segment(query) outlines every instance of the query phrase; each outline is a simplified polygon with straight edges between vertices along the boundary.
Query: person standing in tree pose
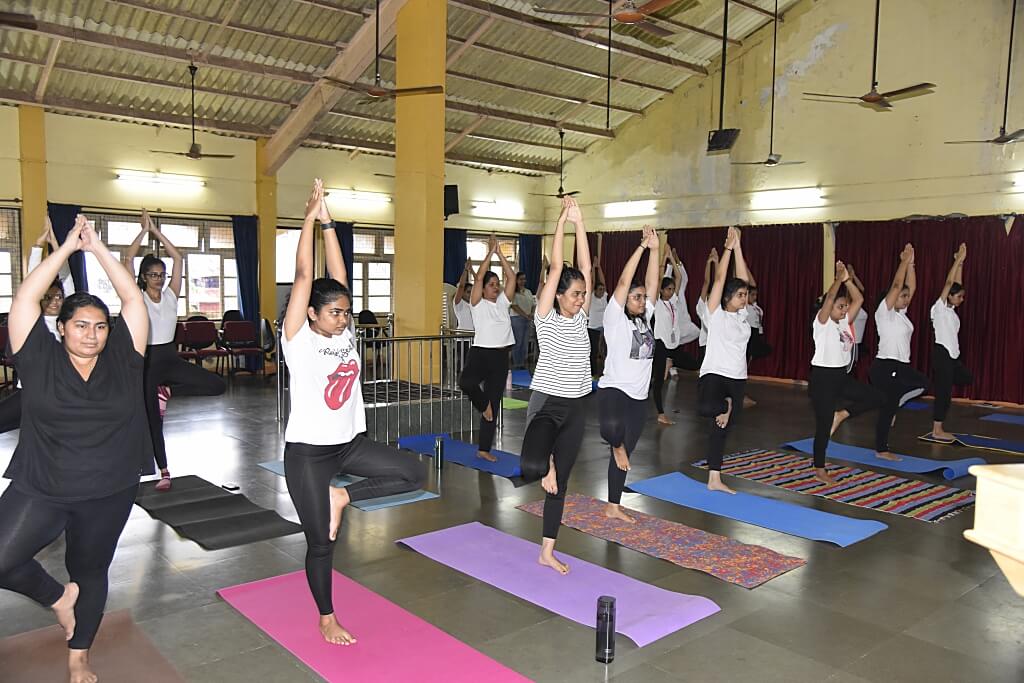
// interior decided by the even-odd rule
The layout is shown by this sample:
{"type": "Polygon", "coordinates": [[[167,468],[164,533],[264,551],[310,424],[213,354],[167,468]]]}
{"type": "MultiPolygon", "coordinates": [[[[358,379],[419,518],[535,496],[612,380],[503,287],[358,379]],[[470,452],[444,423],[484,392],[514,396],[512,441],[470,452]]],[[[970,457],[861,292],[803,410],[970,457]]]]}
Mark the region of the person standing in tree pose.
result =
{"type": "Polygon", "coordinates": [[[863,295],[854,284],[848,266],[837,261],[835,281],[823,298],[812,325],[812,331],[815,347],[810,376],[809,391],[813,406],[816,424],[813,454],[816,479],[827,484],[837,483],[826,471],[826,450],[830,438],[844,420],[880,407],[884,397],[876,390],[855,380],[847,371],[856,341],[853,325],[863,305],[863,295]],[[849,406],[836,410],[841,401],[849,402],[849,406]]]}
{"type": "Polygon", "coordinates": [[[132,264],[147,233],[162,244],[173,261],[172,273],[168,284],[165,264],[160,258],[147,254],[142,260],[137,281],[150,317],[149,334],[149,345],[147,350],[144,399],[149,422],[154,454],[161,475],[155,490],[166,491],[172,487],[163,432],[163,419],[160,412],[158,391],[160,386],[170,387],[175,395],[216,396],[224,393],[227,385],[219,376],[184,360],[178,355],[174,341],[182,282],[183,256],[175,247],[154,225],[147,211],[142,211],[143,228],[127,251],[128,263],[132,264]]]}
{"type": "Polygon", "coordinates": [[[590,351],[587,321],[592,283],[592,264],[583,218],[577,203],[570,197],[564,197],[554,236],[549,274],[539,296],[535,321],[539,348],[539,357],[533,378],[521,458],[522,484],[540,479],[546,494],[543,515],[543,536],[539,561],[564,575],[570,568],[554,556],[554,548],[562,516],[569,477],[578,454],[585,426],[586,398],[593,390],[589,364],[590,351]],[[563,263],[564,225],[566,221],[574,223],[578,270],[563,263]]]}
{"type": "Polygon", "coordinates": [[[603,330],[608,350],[603,374],[598,383],[598,405],[602,438],[609,443],[611,453],[608,469],[608,504],[604,512],[607,517],[629,522],[636,521],[621,510],[621,498],[630,464],[630,457],[642,433],[647,411],[647,401],[655,344],[651,321],[654,314],[659,274],[659,237],[652,228],[645,226],[642,241],[625,265],[604,314],[603,330]],[[645,284],[634,284],[633,279],[645,249],[649,251],[645,284]]]}
{"type": "MultiPolygon", "coordinates": [[[[850,364],[848,365],[847,372],[852,373],[855,369],[862,353],[868,315],[863,305],[852,323],[852,330],[854,334],[855,343],[852,351],[850,364]]],[[[867,293],[863,284],[851,266],[847,263],[847,271],[850,277],[850,283],[860,291],[865,300],[867,300],[867,293]]]]}
{"type": "Polygon", "coordinates": [[[467,258],[464,269],[456,286],[456,290],[452,297],[453,310],[456,317],[457,329],[461,331],[473,331],[474,327],[472,315],[472,308],[469,302],[471,298],[472,290],[472,286],[469,282],[469,278],[472,274],[471,269],[471,261],[467,258]]]}
{"type": "Polygon", "coordinates": [[[588,332],[590,340],[591,350],[590,362],[592,376],[598,377],[602,367],[602,337],[604,313],[609,302],[609,297],[604,274],[599,262],[601,240],[599,239],[598,263],[595,267],[594,290],[592,299],[588,325],[588,332]]]}
{"type": "Polygon", "coordinates": [[[706,351],[708,328],[708,307],[707,303],[711,285],[713,283],[719,260],[719,256],[716,248],[712,248],[704,267],[704,278],[700,295],[695,305],[695,312],[700,323],[700,327],[698,336],[699,356],[698,361],[703,362],[706,351]]]}
{"type": "Polygon", "coordinates": [[[953,385],[967,385],[973,383],[973,374],[962,364],[958,336],[961,323],[955,309],[964,302],[966,294],[963,284],[963,265],[967,256],[966,244],[961,244],[955,255],[940,296],[930,309],[935,336],[932,357],[935,400],[934,405],[932,439],[952,444],[956,436],[945,431],[944,424],[951,401],[953,385]]]}
{"type": "Polygon", "coordinates": [[[669,364],[688,370],[697,370],[700,364],[683,350],[682,346],[698,338],[699,331],[690,319],[685,300],[685,291],[688,280],[686,272],[675,253],[671,249],[665,258],[673,276],[664,276],[660,283],[660,295],[655,305],[654,324],[655,350],[651,371],[651,390],[658,415],[657,420],[660,425],[671,425],[675,423],[666,416],[664,408],[664,384],[668,376],[669,364]]]}
{"type": "Polygon", "coordinates": [[[747,361],[746,352],[751,332],[747,319],[747,288],[755,284],[743,255],[739,229],[730,226],[723,253],[717,265],[714,282],[708,296],[708,343],[698,382],[698,415],[708,419],[709,434],[707,456],[709,472],[708,486],[709,490],[736,493],[721,481],[721,471],[726,437],[741,416],[747,373],[747,361]],[[730,259],[735,259],[736,277],[728,278],[730,259]]]}
{"type": "Polygon", "coordinates": [[[875,321],[879,338],[878,351],[869,372],[871,384],[885,394],[886,400],[879,412],[876,428],[876,451],[879,458],[895,461],[902,459],[889,452],[888,436],[898,410],[907,402],[921,395],[928,386],[928,379],[910,365],[911,343],[914,327],[906,313],[916,290],[916,277],[914,265],[914,248],[908,243],[901,252],[899,265],[889,290],[875,311],[875,321]]]}
{"type": "Polygon", "coordinates": [[[509,348],[515,343],[509,312],[516,285],[514,271],[499,249],[496,238],[491,236],[488,252],[482,261],[474,280],[470,301],[474,327],[474,338],[466,366],[459,379],[459,385],[481,415],[477,456],[492,462],[498,461],[491,453],[496,429],[496,420],[500,409],[509,370],[509,348]],[[505,277],[505,286],[503,291],[496,274],[490,271],[491,255],[498,255],[505,277]]]}
{"type": "Polygon", "coordinates": [[[22,386],[24,408],[18,445],[4,476],[13,481],[0,497],[0,588],[20,593],[53,610],[68,642],[69,682],[94,683],[98,680],[89,663],[90,649],[101,622],[108,592],[108,571],[119,539],[137,495],[140,472],[152,466],[152,446],[147,427],[145,409],[140,400],[149,319],[142,298],[129,273],[100,240],[83,215],[78,216],[64,243],[25,278],[14,298],[9,315],[10,346],[22,386]],[[39,302],[68,258],[79,249],[93,254],[121,299],[121,315],[113,327],[104,301],[83,291],[64,300],[56,324],[64,343],[57,342],[41,318],[39,302]],[[33,557],[63,533],[66,541],[65,563],[71,582],[61,585],[33,557]]]}
{"type": "MultiPolygon", "coordinates": [[[[525,273],[520,272],[515,274],[515,291],[510,304],[510,316],[515,343],[512,352],[512,367],[517,368],[526,368],[527,358],[531,329],[531,325],[535,304],[535,298],[533,294],[526,286],[526,277],[525,273]]],[[[499,248],[497,252],[504,262],[499,248]]]]}
{"type": "Polygon", "coordinates": [[[297,512],[307,543],[305,570],[309,586],[319,611],[319,631],[329,644],[352,645],[357,639],[337,621],[332,602],[332,554],[345,507],[351,502],[411,491],[421,487],[425,477],[425,467],[411,456],[367,438],[361,382],[361,364],[352,325],[352,300],[340,244],[324,200],[323,183],[317,178],[306,209],[296,254],[295,279],[285,311],[281,346],[289,372],[291,404],[285,436],[284,464],[288,491],[297,512]],[[332,277],[314,279],[314,221],[320,219],[328,270],[332,277]],[[341,473],[364,478],[344,488],[331,487],[332,478],[341,473]]]}

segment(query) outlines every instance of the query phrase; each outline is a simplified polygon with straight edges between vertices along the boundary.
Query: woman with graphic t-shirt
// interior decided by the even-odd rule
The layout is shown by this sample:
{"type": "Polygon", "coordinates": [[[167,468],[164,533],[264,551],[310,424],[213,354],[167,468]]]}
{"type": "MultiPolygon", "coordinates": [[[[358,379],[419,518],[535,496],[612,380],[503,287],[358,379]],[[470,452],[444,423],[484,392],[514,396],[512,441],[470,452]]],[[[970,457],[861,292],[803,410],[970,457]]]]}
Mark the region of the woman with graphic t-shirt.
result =
{"type": "Polygon", "coordinates": [[[693,371],[699,368],[699,362],[682,349],[684,345],[698,338],[699,330],[691,321],[685,301],[685,291],[688,281],[687,273],[674,251],[670,250],[666,257],[666,264],[671,273],[671,277],[667,274],[661,279],[660,294],[655,303],[654,323],[655,347],[650,380],[654,403],[658,414],[657,420],[662,426],[675,424],[665,414],[663,402],[664,386],[668,372],[668,362],[674,367],[693,371]]]}
{"type": "Polygon", "coordinates": [[[966,255],[966,244],[961,244],[955,255],[941,294],[930,310],[935,336],[932,358],[935,400],[931,438],[939,442],[954,443],[955,436],[945,431],[944,423],[951,401],[953,385],[965,385],[973,383],[973,376],[961,361],[958,335],[961,323],[955,309],[965,300],[962,271],[966,255]]]}
{"type": "Polygon", "coordinates": [[[836,262],[836,278],[822,300],[812,325],[812,331],[815,348],[810,375],[809,392],[813,406],[816,424],[813,453],[816,480],[829,484],[836,483],[826,470],[825,462],[827,445],[831,436],[844,420],[879,407],[883,400],[879,391],[857,381],[847,372],[857,340],[853,326],[865,299],[851,278],[851,272],[843,262],[836,262]],[[847,407],[837,410],[840,401],[848,402],[847,407]]]}
{"type": "Polygon", "coordinates": [[[878,414],[875,449],[879,458],[896,461],[901,459],[889,452],[888,437],[897,412],[905,403],[922,394],[928,386],[928,379],[910,365],[911,343],[914,327],[906,313],[916,289],[916,276],[914,266],[914,248],[908,243],[901,252],[899,265],[888,292],[876,309],[875,318],[879,339],[876,357],[869,371],[869,379],[874,387],[884,393],[885,401],[878,414]]]}
{"type": "Polygon", "coordinates": [[[108,592],[108,571],[120,536],[136,499],[140,472],[152,466],[152,447],[142,403],[143,369],[149,322],[142,296],[129,273],[100,240],[81,214],[62,245],[25,278],[11,305],[8,326],[14,363],[22,383],[23,414],[18,444],[5,475],[13,481],[0,497],[0,588],[17,592],[53,610],[67,640],[70,683],[94,683],[98,678],[89,665],[90,649],[101,622],[108,592]],[[79,249],[93,254],[121,299],[121,315],[113,326],[103,300],[82,291],[64,300],[56,323],[63,342],[56,341],[41,316],[39,302],[68,258],[79,249]],[[71,582],[61,585],[33,557],[61,535],[65,536],[65,565],[71,582]]]}
{"type": "Polygon", "coordinates": [[[491,454],[498,416],[509,371],[509,349],[514,342],[510,313],[511,300],[515,293],[516,281],[514,270],[499,249],[496,238],[491,236],[488,252],[482,261],[475,278],[470,298],[474,331],[473,343],[468,355],[467,363],[459,379],[459,386],[481,414],[478,444],[478,456],[493,463],[498,459],[491,454]],[[503,290],[496,274],[490,271],[491,255],[498,255],[505,278],[505,285],[503,290]]]}
{"type": "Polygon", "coordinates": [[[655,342],[651,324],[657,294],[660,244],[658,236],[652,228],[645,226],[643,239],[626,264],[604,312],[603,331],[608,351],[605,361],[604,372],[598,383],[598,405],[602,438],[609,443],[611,452],[608,469],[608,504],[605,511],[607,517],[633,522],[633,518],[622,512],[620,504],[632,453],[642,433],[647,411],[646,401],[650,384],[655,342]],[[649,251],[645,284],[633,284],[633,279],[645,249],[649,251]]]}
{"type": "Polygon", "coordinates": [[[591,259],[585,228],[579,207],[571,197],[564,197],[554,236],[549,273],[539,295],[535,321],[539,350],[539,355],[533,378],[521,458],[522,484],[540,479],[546,494],[543,515],[543,535],[539,563],[564,574],[570,569],[555,557],[553,551],[562,517],[568,480],[579,451],[585,426],[586,398],[592,391],[589,338],[587,328],[589,304],[593,286],[591,259]],[[578,270],[563,263],[564,224],[567,220],[575,224],[575,238],[578,270]]]}
{"type": "Polygon", "coordinates": [[[365,414],[360,381],[361,367],[351,320],[352,300],[341,250],[325,201],[322,180],[317,179],[307,205],[297,250],[294,282],[285,313],[281,346],[289,372],[291,407],[285,435],[284,463],[287,486],[308,543],[304,567],[309,585],[320,614],[319,629],[324,639],[331,644],[350,645],[357,641],[336,619],[331,594],[333,545],[341,524],[343,509],[351,502],[411,491],[421,487],[426,470],[416,459],[365,437],[365,414]],[[322,226],[328,269],[332,277],[314,279],[313,226],[318,218],[322,226]],[[331,479],[341,473],[364,478],[344,488],[331,487],[331,479]]]}
{"type": "Polygon", "coordinates": [[[701,366],[697,389],[698,397],[698,415],[708,419],[709,435],[707,457],[709,472],[708,486],[709,490],[735,493],[720,479],[725,442],[728,433],[735,425],[742,411],[747,371],[746,351],[751,332],[747,319],[746,307],[748,287],[755,284],[743,257],[739,229],[730,226],[723,253],[718,262],[714,280],[707,299],[707,349],[701,366]],[[727,278],[731,258],[735,258],[736,277],[727,278]]]}

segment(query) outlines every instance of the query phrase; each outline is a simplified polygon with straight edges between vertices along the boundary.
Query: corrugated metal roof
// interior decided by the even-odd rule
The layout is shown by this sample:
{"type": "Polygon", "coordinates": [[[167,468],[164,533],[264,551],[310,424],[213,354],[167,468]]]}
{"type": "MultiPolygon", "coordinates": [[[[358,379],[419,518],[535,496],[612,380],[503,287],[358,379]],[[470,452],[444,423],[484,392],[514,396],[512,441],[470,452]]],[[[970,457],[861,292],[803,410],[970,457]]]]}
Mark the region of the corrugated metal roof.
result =
{"type": "MultiPolygon", "coordinates": [[[[187,61],[193,55],[198,65],[196,115],[208,127],[231,134],[271,134],[360,27],[372,6],[357,0],[282,0],[273,2],[219,0],[16,0],[9,11],[30,13],[45,24],[39,33],[0,29],[0,88],[6,101],[32,101],[55,36],[62,39],[43,104],[105,119],[124,112],[141,119],[179,123],[190,114],[187,61]]],[[[569,18],[535,12],[529,2],[514,0],[451,0],[448,9],[448,55],[462,50],[461,58],[449,65],[446,130],[453,154],[533,169],[558,167],[558,125],[566,125],[565,145],[575,154],[601,138],[595,133],[605,129],[606,24],[602,18],[569,18]],[[587,43],[529,23],[532,16],[563,23],[597,23],[587,43]],[[470,49],[464,45],[487,21],[487,26],[470,49]],[[482,119],[475,111],[483,109],[489,115],[482,119]]],[[[626,25],[613,26],[613,40],[624,49],[612,54],[611,130],[630,120],[694,74],[690,69],[657,61],[653,54],[705,67],[720,54],[720,40],[682,29],[666,40],[626,25]]],[[[366,95],[348,90],[331,113],[315,125],[314,136],[341,138],[377,149],[393,140],[394,102],[384,100],[365,105],[366,95]]],[[[655,14],[717,33],[721,30],[722,1],[716,0],[681,0],[655,14]]],[[[734,3],[730,10],[730,37],[741,38],[770,19],[734,3]]],[[[551,9],[604,13],[608,4],[598,0],[537,0],[551,9]]],[[[384,48],[380,68],[384,84],[394,87],[394,43],[384,48]]],[[[375,71],[371,64],[359,80],[371,84],[375,71]]],[[[797,0],[781,0],[783,12],[797,0]]],[[[773,0],[752,0],[769,9],[773,0]]]]}

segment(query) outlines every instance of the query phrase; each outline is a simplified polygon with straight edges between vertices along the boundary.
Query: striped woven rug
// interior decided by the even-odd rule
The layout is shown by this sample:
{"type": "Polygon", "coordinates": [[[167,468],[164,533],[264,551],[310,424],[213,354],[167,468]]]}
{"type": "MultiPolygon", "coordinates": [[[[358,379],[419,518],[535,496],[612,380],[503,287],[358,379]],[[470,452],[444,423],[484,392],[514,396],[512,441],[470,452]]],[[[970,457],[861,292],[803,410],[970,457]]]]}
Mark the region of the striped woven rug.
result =
{"type": "MultiPolygon", "coordinates": [[[[723,473],[801,493],[815,495],[864,508],[905,516],[928,522],[937,522],[952,516],[973,505],[975,498],[974,492],[841,465],[827,464],[827,470],[837,481],[837,485],[828,485],[815,480],[812,459],[798,454],[759,449],[725,456],[723,463],[723,473]]],[[[706,468],[706,461],[700,461],[695,466],[706,468]]]]}

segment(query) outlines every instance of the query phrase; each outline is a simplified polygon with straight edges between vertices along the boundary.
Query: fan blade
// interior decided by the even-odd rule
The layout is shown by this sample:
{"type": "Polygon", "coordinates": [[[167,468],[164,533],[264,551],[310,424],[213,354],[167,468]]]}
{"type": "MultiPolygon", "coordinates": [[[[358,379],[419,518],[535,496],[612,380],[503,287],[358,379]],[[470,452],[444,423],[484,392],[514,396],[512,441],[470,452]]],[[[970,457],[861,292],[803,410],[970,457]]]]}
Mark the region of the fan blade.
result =
{"type": "Polygon", "coordinates": [[[632,25],[646,32],[656,36],[664,38],[676,36],[676,32],[664,28],[648,21],[644,21],[632,25]]]}
{"type": "Polygon", "coordinates": [[[1024,136],[1024,129],[1019,129],[1005,136],[1001,136],[1002,140],[1006,143],[1012,143],[1020,141],[1024,136]]]}
{"type": "Polygon", "coordinates": [[[444,94],[444,87],[439,85],[427,86],[407,88],[401,88],[391,91],[390,97],[399,96],[433,94],[444,94]]]}
{"type": "Polygon", "coordinates": [[[801,161],[782,161],[784,162],[779,162],[774,165],[798,165],[806,163],[807,162],[801,161]]]}
{"type": "Polygon", "coordinates": [[[883,97],[877,101],[871,102],[864,102],[864,104],[870,107],[875,107],[881,109],[890,109],[894,106],[885,98],[883,97]]]}
{"type": "Polygon", "coordinates": [[[943,144],[953,145],[962,144],[998,144],[996,140],[961,140],[959,141],[947,141],[943,144]]]}
{"type": "Polygon", "coordinates": [[[236,157],[232,154],[222,154],[202,153],[199,158],[211,158],[228,159],[236,157]]]}
{"type": "Polygon", "coordinates": [[[539,13],[561,16],[573,16],[596,17],[604,18],[608,15],[601,13],[579,12],[556,10],[535,6],[534,6],[532,11],[539,13]]]}
{"type": "Polygon", "coordinates": [[[823,93],[809,92],[804,92],[803,95],[808,96],[831,98],[854,99],[861,99],[861,96],[857,96],[843,95],[823,93]]]}
{"type": "Polygon", "coordinates": [[[574,196],[579,195],[581,191],[568,191],[570,192],[566,192],[562,193],[562,196],[567,196],[571,197],[574,196]]]}
{"type": "Polygon", "coordinates": [[[920,83],[918,84],[895,90],[881,93],[882,98],[893,98],[903,96],[913,96],[921,94],[925,94],[926,90],[934,89],[936,86],[932,83],[920,83]]]}
{"type": "Polygon", "coordinates": [[[181,152],[161,150],[148,150],[152,153],[165,154],[169,155],[184,156],[188,156],[188,152],[181,152]]]}
{"type": "Polygon", "coordinates": [[[31,30],[36,30],[38,27],[37,21],[33,15],[22,13],[0,12],[0,26],[6,26],[31,30]]]}
{"type": "Polygon", "coordinates": [[[679,0],[652,0],[641,6],[637,7],[637,11],[646,15],[652,14],[678,1],[679,0]]]}
{"type": "Polygon", "coordinates": [[[756,166],[763,166],[767,164],[763,161],[759,161],[757,162],[731,162],[731,165],[756,166]]]}

